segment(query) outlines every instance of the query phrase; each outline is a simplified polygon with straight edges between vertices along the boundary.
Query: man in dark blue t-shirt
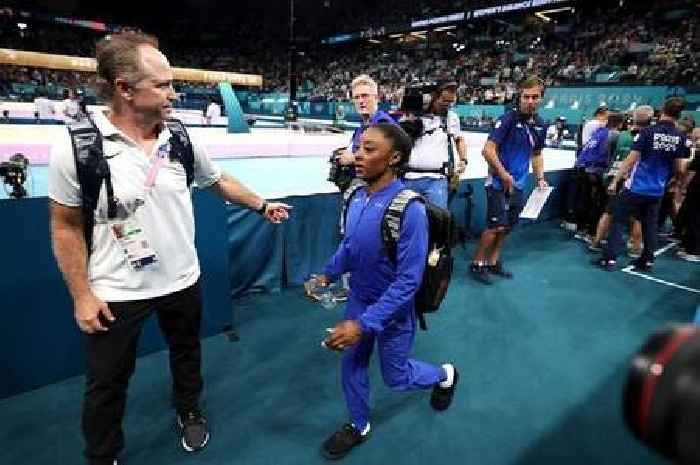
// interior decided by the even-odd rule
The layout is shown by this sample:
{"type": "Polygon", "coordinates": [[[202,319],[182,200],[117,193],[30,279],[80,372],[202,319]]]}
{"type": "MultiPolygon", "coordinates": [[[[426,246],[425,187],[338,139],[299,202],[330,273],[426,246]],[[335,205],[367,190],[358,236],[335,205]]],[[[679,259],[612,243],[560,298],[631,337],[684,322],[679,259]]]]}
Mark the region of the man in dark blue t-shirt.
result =
{"type": "Polygon", "coordinates": [[[544,89],[543,81],[534,75],[519,84],[519,104],[518,108],[508,112],[499,118],[485,145],[482,153],[488,163],[489,171],[486,181],[487,213],[487,228],[482,234],[470,270],[471,274],[476,280],[485,284],[491,284],[490,274],[512,279],[512,274],[504,269],[500,261],[500,252],[506,235],[516,225],[524,204],[523,193],[528,176],[531,159],[538,187],[543,188],[548,186],[544,176],[542,153],[545,139],[545,124],[535,113],[542,100],[544,89]]]}
{"type": "Polygon", "coordinates": [[[675,97],[665,102],[661,116],[657,124],[644,129],[635,137],[630,154],[624,161],[609,188],[609,193],[613,195],[618,184],[626,175],[630,173],[618,198],[617,206],[613,214],[613,224],[609,239],[602,258],[593,263],[609,271],[616,268],[616,257],[623,248],[622,229],[630,214],[640,219],[642,226],[644,249],[641,257],[632,263],[636,270],[649,271],[653,265],[657,239],[656,227],[660,203],[667,183],[673,171],[679,168],[679,159],[689,157],[689,147],[687,139],[683,133],[676,128],[676,123],[685,104],[681,98],[675,97]]]}

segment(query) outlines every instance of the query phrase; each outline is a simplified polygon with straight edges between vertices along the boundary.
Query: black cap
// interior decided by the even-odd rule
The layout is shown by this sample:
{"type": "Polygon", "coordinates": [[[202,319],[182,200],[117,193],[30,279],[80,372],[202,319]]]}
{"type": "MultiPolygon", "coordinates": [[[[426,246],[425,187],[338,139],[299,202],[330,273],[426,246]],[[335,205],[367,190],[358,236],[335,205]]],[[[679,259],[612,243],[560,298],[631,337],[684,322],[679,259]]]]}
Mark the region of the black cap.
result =
{"type": "Polygon", "coordinates": [[[594,116],[598,116],[600,114],[609,110],[608,106],[605,104],[600,104],[602,105],[598,106],[594,113],[594,116]]]}
{"type": "Polygon", "coordinates": [[[458,83],[455,81],[448,80],[444,80],[442,81],[438,81],[437,84],[437,91],[441,91],[452,88],[456,89],[458,87],[458,83]]]}

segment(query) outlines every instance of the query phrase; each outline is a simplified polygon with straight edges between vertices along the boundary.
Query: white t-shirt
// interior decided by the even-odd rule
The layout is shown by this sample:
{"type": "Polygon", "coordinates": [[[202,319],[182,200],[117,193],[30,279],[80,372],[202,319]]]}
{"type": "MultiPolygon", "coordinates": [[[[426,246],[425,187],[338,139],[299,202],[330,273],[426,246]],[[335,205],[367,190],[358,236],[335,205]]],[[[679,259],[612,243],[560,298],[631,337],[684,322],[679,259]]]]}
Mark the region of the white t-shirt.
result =
{"type": "Polygon", "coordinates": [[[216,122],[221,115],[221,108],[216,102],[212,102],[207,106],[206,116],[208,124],[212,124],[212,123],[216,122]]]}
{"type": "Polygon", "coordinates": [[[34,100],[35,107],[35,111],[38,112],[40,119],[51,119],[56,118],[55,110],[54,106],[54,102],[45,97],[39,97],[34,100]]]}
{"type": "MultiPolygon", "coordinates": [[[[93,119],[103,138],[104,154],[109,164],[114,191],[121,216],[133,216],[144,231],[149,242],[157,257],[157,262],[138,270],[131,269],[107,221],[107,205],[105,187],[101,190],[93,235],[93,245],[88,267],[88,277],[91,289],[97,297],[108,302],[141,300],[166,295],[183,289],[195,283],[201,274],[194,242],[195,232],[191,193],[186,184],[186,173],[180,161],[170,161],[158,172],[154,187],[146,189],[146,176],[158,149],[166,144],[171,136],[169,130],[165,127],[159,135],[151,154],[146,154],[134,142],[115,127],[102,112],[95,112],[93,119]]],[[[80,207],[81,197],[71,143],[61,145],[66,148],[53,152],[50,163],[48,196],[54,201],[68,207],[80,207]]],[[[202,188],[210,186],[220,179],[221,171],[208,157],[202,147],[193,144],[195,160],[194,165],[195,182],[202,188]]]]}
{"type": "MultiPolygon", "coordinates": [[[[412,173],[410,168],[427,169],[441,169],[448,160],[448,138],[442,127],[442,118],[438,116],[422,116],[424,134],[416,140],[415,144],[411,152],[408,165],[409,167],[405,177],[409,179],[414,179],[424,177],[428,177],[439,178],[444,176],[436,173],[412,173]]],[[[448,110],[447,117],[447,129],[449,133],[453,135],[453,139],[461,137],[461,132],[459,118],[456,113],[448,110]]],[[[453,143],[454,162],[457,164],[459,155],[455,144],[453,143]]]]}

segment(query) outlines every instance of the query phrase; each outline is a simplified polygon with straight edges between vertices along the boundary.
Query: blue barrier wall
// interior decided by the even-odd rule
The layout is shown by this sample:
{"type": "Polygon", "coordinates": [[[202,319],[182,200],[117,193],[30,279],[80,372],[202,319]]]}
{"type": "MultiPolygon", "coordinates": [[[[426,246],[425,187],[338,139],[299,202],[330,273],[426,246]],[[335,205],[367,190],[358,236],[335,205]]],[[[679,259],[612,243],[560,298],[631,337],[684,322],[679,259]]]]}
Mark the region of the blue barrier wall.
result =
{"type": "MultiPolygon", "coordinates": [[[[298,197],[288,197],[283,200],[294,207],[291,219],[280,227],[272,226],[250,211],[236,206],[227,206],[228,214],[229,272],[231,297],[236,298],[259,292],[274,292],[287,285],[301,285],[308,274],[320,272],[330,256],[334,253],[339,240],[338,225],[341,202],[338,193],[298,197]]],[[[458,227],[473,239],[484,229],[486,222],[484,179],[462,180],[458,192],[449,204],[458,227]]],[[[562,187],[568,178],[569,170],[546,173],[548,181],[554,186],[558,186],[552,194],[538,221],[550,219],[559,215],[563,205],[562,187]]],[[[533,184],[531,179],[525,192],[531,193],[533,184]]]]}

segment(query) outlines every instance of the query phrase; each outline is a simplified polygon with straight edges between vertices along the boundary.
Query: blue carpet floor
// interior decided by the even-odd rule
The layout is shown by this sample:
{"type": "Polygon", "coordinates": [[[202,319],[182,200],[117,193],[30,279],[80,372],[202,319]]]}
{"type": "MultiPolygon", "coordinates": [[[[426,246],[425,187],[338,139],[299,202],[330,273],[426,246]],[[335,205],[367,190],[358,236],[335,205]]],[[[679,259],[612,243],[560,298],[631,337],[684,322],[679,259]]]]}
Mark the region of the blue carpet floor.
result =
{"type": "MultiPolygon", "coordinates": [[[[464,463],[478,465],[652,465],[665,463],[648,452],[626,432],[620,416],[620,401],[628,360],[652,330],[669,321],[691,321],[699,295],[620,272],[603,272],[589,266],[590,254],[550,222],[517,230],[507,245],[504,260],[516,275],[513,281],[500,281],[487,288],[469,280],[466,265],[474,244],[459,249],[455,276],[444,309],[429,318],[429,331],[417,335],[415,357],[435,362],[454,360],[463,376],[452,408],[444,413],[433,412],[428,405],[429,393],[397,394],[384,387],[375,365],[372,373],[373,437],[342,461],[359,465],[464,463]]],[[[123,456],[125,465],[226,464],[324,464],[319,452],[320,443],[346,419],[339,381],[338,356],[319,347],[325,328],[340,318],[341,309],[328,311],[304,298],[299,287],[278,294],[250,297],[235,303],[235,320],[241,339],[235,343],[220,335],[204,340],[205,408],[213,435],[207,450],[190,456],[180,451],[170,404],[167,356],[161,352],[140,359],[131,386],[125,426],[127,446],[123,456]]],[[[80,408],[84,379],[79,377],[0,401],[0,465],[81,464],[80,408]]],[[[663,279],[700,290],[700,267],[675,259],[671,249],[657,259],[663,279]]]]}

